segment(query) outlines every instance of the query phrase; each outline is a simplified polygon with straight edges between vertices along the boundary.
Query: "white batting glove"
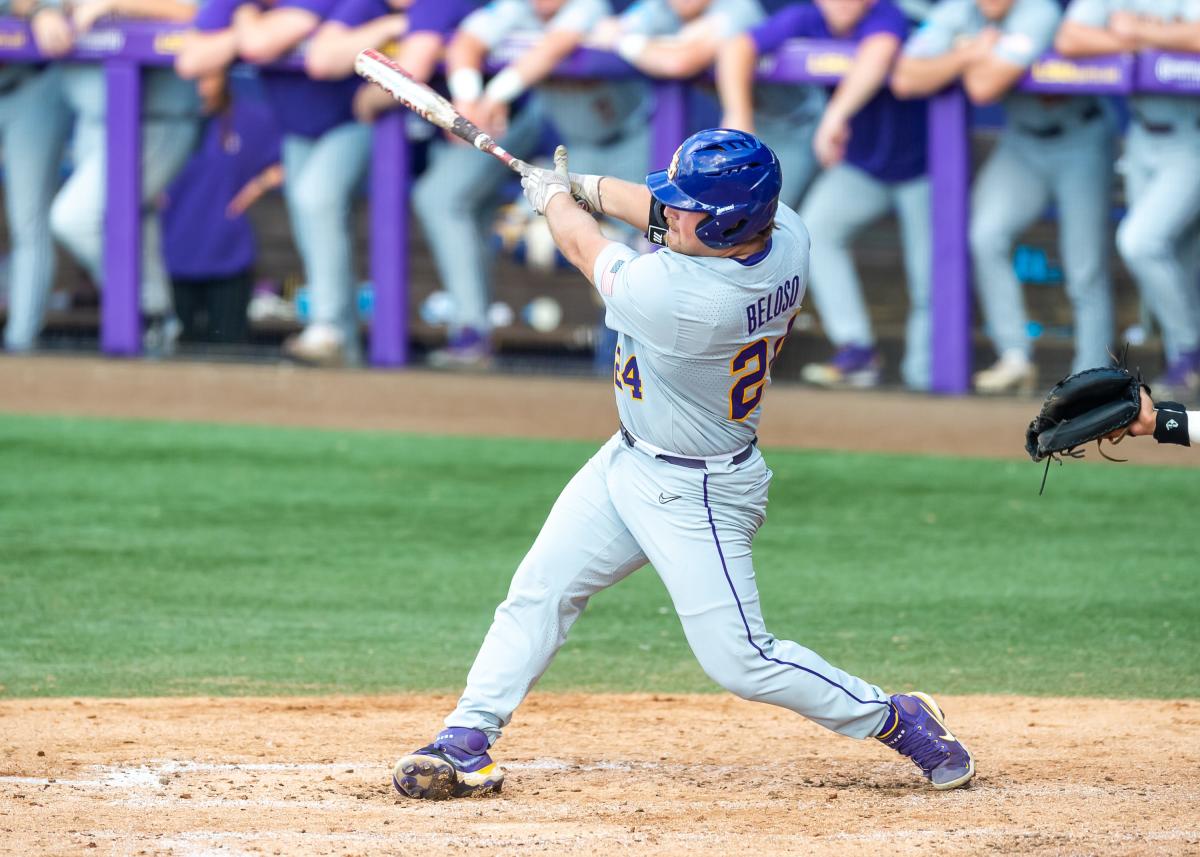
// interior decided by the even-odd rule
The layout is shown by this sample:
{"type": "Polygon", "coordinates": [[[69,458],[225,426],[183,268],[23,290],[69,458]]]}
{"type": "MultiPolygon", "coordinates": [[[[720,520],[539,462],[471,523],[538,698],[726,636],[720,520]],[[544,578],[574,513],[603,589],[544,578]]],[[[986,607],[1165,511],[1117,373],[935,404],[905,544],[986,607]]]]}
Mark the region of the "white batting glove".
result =
{"type": "Polygon", "coordinates": [[[526,198],[537,213],[544,215],[548,204],[553,197],[562,193],[571,194],[570,180],[566,176],[554,171],[537,168],[533,168],[523,176],[521,183],[526,198]]]}
{"type": "Polygon", "coordinates": [[[567,150],[565,146],[559,145],[556,149],[554,155],[556,172],[569,177],[572,195],[580,208],[589,213],[602,213],[600,198],[599,184],[602,177],[598,175],[571,173],[567,167],[567,150]]]}

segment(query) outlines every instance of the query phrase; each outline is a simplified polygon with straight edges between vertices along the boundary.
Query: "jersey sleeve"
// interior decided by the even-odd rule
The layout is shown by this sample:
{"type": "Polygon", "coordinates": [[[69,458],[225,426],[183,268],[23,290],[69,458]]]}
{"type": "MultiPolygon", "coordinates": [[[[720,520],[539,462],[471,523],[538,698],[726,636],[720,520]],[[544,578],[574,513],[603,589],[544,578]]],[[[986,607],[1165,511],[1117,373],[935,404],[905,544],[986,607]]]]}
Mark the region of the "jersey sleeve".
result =
{"type": "Polygon", "coordinates": [[[1072,0],[1065,11],[1065,19],[1086,26],[1101,28],[1106,26],[1109,18],[1109,9],[1107,0],[1072,0]]]}
{"type": "Polygon", "coordinates": [[[564,31],[585,33],[592,29],[597,23],[611,13],[611,8],[606,0],[567,0],[566,4],[551,18],[546,27],[547,31],[564,31]]]}
{"type": "Polygon", "coordinates": [[[461,24],[461,29],[469,33],[489,48],[493,48],[501,42],[511,33],[518,29],[521,23],[526,17],[526,11],[521,0],[494,0],[468,15],[461,24]]]}
{"type": "Polygon", "coordinates": [[[233,15],[237,8],[243,4],[243,0],[207,0],[201,5],[192,25],[201,32],[212,32],[226,29],[232,25],[233,15]]]}
{"type": "Polygon", "coordinates": [[[309,12],[323,20],[330,14],[335,5],[335,0],[277,0],[272,8],[288,8],[301,9],[309,12]]]}
{"type": "Polygon", "coordinates": [[[661,36],[673,34],[678,30],[679,20],[669,8],[663,0],[638,0],[619,16],[621,32],[643,34],[649,36],[661,36]]]}
{"type": "Polygon", "coordinates": [[[348,27],[356,27],[378,18],[391,14],[389,8],[383,0],[341,0],[334,7],[327,17],[327,21],[340,23],[348,27]]]}
{"type": "Polygon", "coordinates": [[[813,6],[796,4],[785,7],[754,27],[749,32],[759,53],[764,54],[774,52],[789,38],[801,38],[812,35],[813,29],[813,17],[819,14],[813,6]]]}
{"type": "Polygon", "coordinates": [[[605,323],[613,330],[629,335],[643,343],[664,349],[673,348],[678,331],[678,322],[671,296],[670,279],[664,252],[641,254],[622,244],[613,241],[600,253],[595,262],[593,281],[606,307],[605,323]]]}
{"type": "Polygon", "coordinates": [[[856,33],[857,40],[861,41],[872,36],[884,34],[894,36],[903,42],[909,30],[909,23],[903,12],[891,3],[884,0],[880,0],[871,9],[861,22],[856,33]]]}
{"type": "Polygon", "coordinates": [[[931,58],[940,56],[950,51],[958,37],[965,34],[964,29],[965,17],[963,3],[972,4],[975,0],[945,0],[935,6],[919,29],[911,35],[905,44],[903,52],[906,56],[917,58],[931,58]]]}
{"type": "Polygon", "coordinates": [[[465,0],[417,0],[408,10],[409,28],[407,33],[430,32],[448,36],[474,8],[465,0]]]}
{"type": "Polygon", "coordinates": [[[1059,8],[1053,0],[1023,0],[1015,5],[1005,20],[1001,36],[993,51],[997,57],[1018,67],[1027,68],[1039,57],[1052,47],[1061,16],[1059,8]]]}

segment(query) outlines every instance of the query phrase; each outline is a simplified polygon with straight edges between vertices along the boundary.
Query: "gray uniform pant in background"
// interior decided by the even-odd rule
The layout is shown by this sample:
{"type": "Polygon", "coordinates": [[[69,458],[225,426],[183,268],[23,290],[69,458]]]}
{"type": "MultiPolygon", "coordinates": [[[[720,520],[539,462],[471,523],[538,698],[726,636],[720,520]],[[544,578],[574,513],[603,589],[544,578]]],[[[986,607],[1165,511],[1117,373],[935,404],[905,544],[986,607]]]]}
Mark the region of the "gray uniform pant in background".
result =
{"type": "MultiPolygon", "coordinates": [[[[502,201],[500,191],[515,174],[495,159],[483,155],[471,146],[437,141],[430,149],[430,165],[413,186],[413,205],[431,249],[442,285],[454,299],[455,311],[451,331],[469,328],[486,332],[492,258],[491,236],[496,211],[502,201]]],[[[573,140],[568,127],[558,129],[568,150],[569,166],[572,172],[602,174],[637,182],[644,180],[648,158],[649,123],[640,120],[609,143],[573,140]]],[[[537,97],[514,115],[500,145],[519,158],[528,158],[541,141],[546,115],[537,97]]]]}
{"type": "Polygon", "coordinates": [[[334,127],[317,138],[286,134],[282,140],[281,153],[284,172],[284,195],[295,242],[303,262],[310,299],[309,322],[330,325],[341,331],[349,354],[357,358],[358,341],[351,215],[355,194],[367,172],[371,149],[371,128],[353,121],[334,127]]]}
{"type": "Polygon", "coordinates": [[[1182,352],[1200,348],[1200,295],[1197,290],[1197,253],[1200,243],[1197,227],[1200,216],[1200,128],[1183,127],[1166,134],[1151,134],[1135,121],[1129,127],[1125,154],[1118,168],[1124,173],[1128,211],[1117,230],[1117,246],[1124,261],[1136,279],[1144,299],[1161,328],[1168,360],[1173,360],[1182,352]]]}
{"type": "Polygon", "coordinates": [[[5,205],[12,250],[9,274],[8,318],[4,334],[5,349],[20,351],[32,348],[42,326],[46,302],[54,276],[55,256],[49,220],[50,205],[57,189],[64,145],[70,130],[70,115],[62,95],[60,68],[51,67],[22,80],[14,90],[0,97],[0,147],[3,151],[5,205]]]}
{"type": "Polygon", "coordinates": [[[751,555],[752,539],[764,520],[771,473],[757,449],[744,463],[717,473],[663,462],[627,446],[618,435],[609,440],[570,481],[557,500],[532,547],[520,565],[469,674],[466,689],[446,725],[483,729],[494,742],[528,692],[548,666],[593,594],[614,585],[650,561],[664,584],[692,650],[708,677],[740,697],[785,707],[841,734],[860,739],[876,735],[889,711],[888,698],[879,688],[832,666],[811,650],[768,633],[762,617],[751,555]],[[666,504],[659,500],[664,494],[676,497],[666,504]]]}
{"type": "MultiPolygon", "coordinates": [[[[142,233],[141,240],[141,308],[146,315],[165,315],[172,311],[173,300],[161,248],[161,233],[156,201],[189,158],[199,134],[200,116],[186,111],[195,101],[195,85],[174,78],[166,70],[158,69],[145,72],[141,132],[142,233]],[[176,94],[178,116],[156,112],[146,102],[156,100],[168,104],[176,94]]],[[[54,237],[85,267],[97,286],[103,286],[104,230],[107,161],[106,106],[103,70],[94,66],[66,67],[63,72],[64,92],[71,109],[77,113],[73,150],[74,171],[55,198],[49,215],[54,237]]]]}
{"type": "MultiPolygon", "coordinates": [[[[490,238],[496,210],[500,203],[500,190],[515,174],[506,166],[468,145],[438,140],[430,146],[428,167],[413,185],[412,206],[421,223],[443,286],[453,299],[455,307],[451,330],[456,332],[464,327],[486,332],[492,256],[490,238]]],[[[542,134],[542,113],[535,99],[516,112],[499,143],[516,157],[527,158],[536,147],[542,134]]]]}
{"type": "Polygon", "coordinates": [[[1072,372],[1107,365],[1114,324],[1112,286],[1109,269],[1109,220],[1113,150],[1111,128],[1099,117],[1067,129],[1057,138],[1041,139],[1013,128],[1006,131],[976,180],[972,195],[970,242],[976,284],[985,325],[998,354],[1018,352],[1029,359],[1031,350],[1023,291],[1013,268],[1013,247],[1019,235],[1036,222],[1052,201],[1058,208],[1059,247],[1064,269],[1067,295],[1073,307],[1075,326],[1075,355],[1072,372]]]}
{"type": "Polygon", "coordinates": [[[855,167],[841,163],[816,178],[800,214],[811,235],[810,290],[827,335],[836,346],[874,346],[875,339],[850,247],[855,237],[873,222],[894,210],[899,223],[909,297],[905,352],[900,376],[908,387],[922,391],[930,386],[931,357],[930,302],[931,279],[930,188],[927,177],[891,184],[883,182],[855,167]]]}
{"type": "Polygon", "coordinates": [[[821,169],[812,146],[813,138],[820,116],[799,126],[794,119],[755,114],[755,134],[774,151],[780,163],[782,172],[782,183],[779,199],[786,205],[798,211],[806,192],[821,169]]]}

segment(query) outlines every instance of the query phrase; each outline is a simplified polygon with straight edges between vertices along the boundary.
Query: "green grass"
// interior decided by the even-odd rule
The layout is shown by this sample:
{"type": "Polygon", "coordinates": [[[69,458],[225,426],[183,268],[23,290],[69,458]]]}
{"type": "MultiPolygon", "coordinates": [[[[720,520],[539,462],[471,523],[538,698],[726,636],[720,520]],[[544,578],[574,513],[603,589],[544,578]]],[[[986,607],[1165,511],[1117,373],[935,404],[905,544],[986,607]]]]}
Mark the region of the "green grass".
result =
{"type": "MultiPolygon", "coordinates": [[[[558,491],[593,449],[585,444],[0,416],[0,696],[458,691],[494,609],[558,491]]],[[[769,519],[756,542],[756,560],[769,628],[892,690],[918,685],[936,691],[1167,697],[1200,697],[1200,472],[1114,465],[1054,468],[1045,497],[1036,496],[1041,469],[1031,463],[775,450],[767,453],[775,473],[769,519]]],[[[714,689],[693,661],[661,583],[647,569],[596,597],[540,686],[552,689],[693,691],[714,689]]]]}

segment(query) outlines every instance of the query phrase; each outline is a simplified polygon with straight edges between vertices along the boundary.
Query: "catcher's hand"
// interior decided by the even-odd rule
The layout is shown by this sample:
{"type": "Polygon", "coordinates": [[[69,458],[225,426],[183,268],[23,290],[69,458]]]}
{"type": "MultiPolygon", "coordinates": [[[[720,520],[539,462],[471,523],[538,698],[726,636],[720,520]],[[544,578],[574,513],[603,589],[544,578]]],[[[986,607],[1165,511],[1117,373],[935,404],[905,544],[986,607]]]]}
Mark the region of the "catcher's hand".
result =
{"type": "MultiPolygon", "coordinates": [[[[1033,461],[1049,460],[1064,455],[1082,458],[1083,452],[1077,448],[1095,440],[1101,455],[1108,458],[1100,444],[1104,438],[1116,443],[1127,434],[1144,433],[1140,419],[1143,408],[1143,397],[1153,408],[1148,389],[1139,376],[1123,368],[1102,367],[1073,374],[1059,382],[1048,394],[1039,415],[1032,420],[1026,432],[1026,449],[1033,461]]],[[[1153,411],[1149,431],[1153,433],[1153,411]]]]}

